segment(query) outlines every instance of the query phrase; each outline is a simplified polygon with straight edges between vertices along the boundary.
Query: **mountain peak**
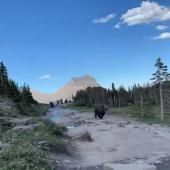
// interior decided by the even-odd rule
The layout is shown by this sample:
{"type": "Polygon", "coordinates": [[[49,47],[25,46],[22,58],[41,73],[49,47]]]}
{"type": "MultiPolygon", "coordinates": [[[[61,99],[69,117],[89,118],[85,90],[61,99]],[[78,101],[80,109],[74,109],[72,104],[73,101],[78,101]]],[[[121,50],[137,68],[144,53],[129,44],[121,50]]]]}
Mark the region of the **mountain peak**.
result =
{"type": "Polygon", "coordinates": [[[73,94],[74,96],[78,90],[87,88],[88,87],[98,87],[100,86],[97,82],[95,78],[87,74],[88,75],[86,75],[79,77],[75,77],[70,80],[70,82],[69,82],[59,90],[54,93],[46,95],[42,93],[42,94],[38,92],[34,91],[32,91],[33,96],[38,102],[43,103],[48,103],[49,101],[53,101],[63,98],[61,99],[71,98],[73,94]]]}
{"type": "Polygon", "coordinates": [[[70,84],[82,87],[86,87],[90,86],[88,87],[100,86],[97,82],[95,78],[89,75],[83,75],[85,76],[77,77],[72,78],[70,82],[68,83],[70,84]]]}

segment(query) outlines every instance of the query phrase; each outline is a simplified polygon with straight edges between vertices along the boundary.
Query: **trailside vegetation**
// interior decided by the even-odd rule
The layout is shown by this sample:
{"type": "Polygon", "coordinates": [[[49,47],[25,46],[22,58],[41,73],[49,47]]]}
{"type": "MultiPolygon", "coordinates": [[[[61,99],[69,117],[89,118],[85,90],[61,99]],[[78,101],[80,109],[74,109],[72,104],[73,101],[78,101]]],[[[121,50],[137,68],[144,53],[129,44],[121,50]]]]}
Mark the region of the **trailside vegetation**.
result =
{"type": "Polygon", "coordinates": [[[22,114],[26,115],[32,112],[33,108],[33,106],[38,104],[39,103],[35,100],[34,99],[30,90],[30,89],[29,85],[25,84],[24,85],[20,87],[14,80],[10,79],[8,75],[8,71],[6,67],[3,62],[0,62],[0,97],[2,101],[4,101],[9,99],[15,103],[15,105],[19,110],[20,114],[22,114]]]}
{"type": "Polygon", "coordinates": [[[28,169],[33,170],[50,170],[57,169],[56,167],[58,166],[55,161],[54,155],[64,154],[68,155],[72,154],[72,149],[73,151],[72,144],[70,138],[66,135],[67,129],[66,127],[58,125],[48,120],[38,119],[39,125],[35,126],[34,128],[20,129],[15,132],[5,128],[2,132],[2,135],[0,135],[0,141],[8,145],[0,152],[0,170],[24,170],[28,169]]]}

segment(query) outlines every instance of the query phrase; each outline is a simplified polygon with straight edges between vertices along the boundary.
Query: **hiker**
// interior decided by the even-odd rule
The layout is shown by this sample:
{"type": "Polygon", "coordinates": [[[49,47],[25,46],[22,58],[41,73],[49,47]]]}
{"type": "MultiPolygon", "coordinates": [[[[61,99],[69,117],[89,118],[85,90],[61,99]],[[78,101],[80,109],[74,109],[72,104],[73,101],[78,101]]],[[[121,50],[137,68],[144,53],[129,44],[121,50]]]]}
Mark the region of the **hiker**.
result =
{"type": "Polygon", "coordinates": [[[49,106],[50,108],[54,108],[54,106],[53,102],[50,101],[49,106]]]}

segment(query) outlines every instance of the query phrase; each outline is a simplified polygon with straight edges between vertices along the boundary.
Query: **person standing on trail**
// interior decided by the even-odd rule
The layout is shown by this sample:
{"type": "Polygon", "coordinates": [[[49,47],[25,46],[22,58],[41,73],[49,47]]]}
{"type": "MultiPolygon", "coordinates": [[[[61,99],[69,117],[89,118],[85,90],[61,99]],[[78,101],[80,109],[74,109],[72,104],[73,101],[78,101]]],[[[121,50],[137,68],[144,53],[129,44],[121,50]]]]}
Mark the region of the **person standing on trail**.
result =
{"type": "Polygon", "coordinates": [[[54,108],[54,106],[53,102],[50,101],[49,106],[50,108],[54,108]]]}

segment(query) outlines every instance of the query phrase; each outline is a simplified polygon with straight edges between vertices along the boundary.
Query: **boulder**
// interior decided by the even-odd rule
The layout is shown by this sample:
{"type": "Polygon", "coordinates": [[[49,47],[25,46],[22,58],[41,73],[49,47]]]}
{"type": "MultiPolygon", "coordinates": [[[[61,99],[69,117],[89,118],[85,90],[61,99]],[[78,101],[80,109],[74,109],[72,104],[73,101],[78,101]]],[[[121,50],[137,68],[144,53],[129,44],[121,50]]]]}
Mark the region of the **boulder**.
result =
{"type": "Polygon", "coordinates": [[[71,137],[75,140],[77,140],[83,142],[92,142],[93,140],[91,134],[87,131],[82,131],[84,132],[79,132],[81,133],[74,135],[76,136],[71,137]]]}

